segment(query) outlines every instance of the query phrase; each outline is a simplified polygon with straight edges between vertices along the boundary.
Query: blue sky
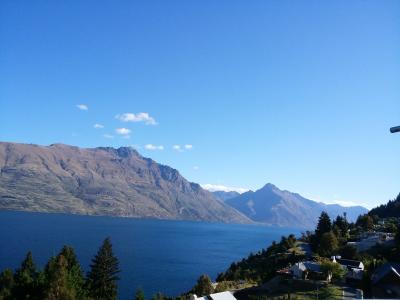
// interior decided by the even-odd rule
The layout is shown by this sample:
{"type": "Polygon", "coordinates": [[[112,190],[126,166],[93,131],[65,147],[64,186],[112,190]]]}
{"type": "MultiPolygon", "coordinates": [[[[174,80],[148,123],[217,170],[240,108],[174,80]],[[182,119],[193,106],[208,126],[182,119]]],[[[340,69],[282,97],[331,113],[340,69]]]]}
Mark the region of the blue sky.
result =
{"type": "Polygon", "coordinates": [[[389,134],[389,127],[400,123],[400,1],[163,1],[0,1],[0,140],[27,143],[49,144],[59,142],[85,147],[134,145],[144,155],[176,168],[191,181],[239,188],[256,189],[268,182],[319,201],[357,203],[369,208],[395,197],[400,190],[398,171],[400,163],[400,135],[389,134]],[[98,123],[104,128],[93,128],[98,123]]]}

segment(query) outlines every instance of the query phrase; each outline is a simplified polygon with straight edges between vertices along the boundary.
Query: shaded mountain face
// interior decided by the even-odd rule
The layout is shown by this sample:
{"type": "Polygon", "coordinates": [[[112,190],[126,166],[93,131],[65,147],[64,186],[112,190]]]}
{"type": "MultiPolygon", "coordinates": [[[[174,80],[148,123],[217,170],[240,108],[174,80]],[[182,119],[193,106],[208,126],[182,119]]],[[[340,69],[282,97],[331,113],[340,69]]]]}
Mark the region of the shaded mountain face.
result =
{"type": "Polygon", "coordinates": [[[0,209],[99,215],[139,217],[167,219],[193,220],[247,223],[249,219],[231,207],[215,199],[211,193],[203,189],[197,184],[189,182],[182,177],[177,170],[157,163],[150,159],[142,157],[138,152],[130,148],[124,147],[117,149],[104,147],[100,148],[86,149],[60,144],[55,144],[47,147],[43,146],[2,142],[0,146],[0,209]]]}
{"type": "Polygon", "coordinates": [[[226,192],[224,191],[216,191],[211,193],[219,200],[223,202],[224,202],[229,199],[236,198],[234,197],[240,196],[240,193],[233,191],[226,192]]]}
{"type": "Polygon", "coordinates": [[[367,212],[368,210],[360,206],[352,207],[343,207],[339,205],[329,205],[317,202],[304,198],[298,194],[287,191],[283,191],[271,184],[268,184],[255,192],[251,191],[245,193],[235,198],[229,199],[225,202],[255,221],[273,225],[303,228],[314,228],[322,211],[326,211],[333,218],[346,212],[349,220],[354,221],[359,215],[367,212]]]}

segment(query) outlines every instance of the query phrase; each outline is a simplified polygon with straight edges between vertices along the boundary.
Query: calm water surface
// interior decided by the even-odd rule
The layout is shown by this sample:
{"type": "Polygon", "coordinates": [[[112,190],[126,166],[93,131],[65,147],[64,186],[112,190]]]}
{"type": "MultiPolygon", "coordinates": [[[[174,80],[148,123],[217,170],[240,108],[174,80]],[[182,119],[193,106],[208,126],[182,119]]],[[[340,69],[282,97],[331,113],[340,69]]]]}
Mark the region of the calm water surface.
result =
{"type": "Polygon", "coordinates": [[[222,224],[179,221],[145,220],[137,219],[32,213],[1,211],[0,216],[0,269],[18,267],[27,252],[31,250],[38,266],[42,268],[50,256],[56,255],[63,245],[73,246],[83,267],[87,271],[90,261],[105,237],[110,236],[114,247],[114,251],[120,261],[121,274],[120,289],[120,299],[133,299],[134,290],[140,286],[148,297],[159,291],[171,296],[177,295],[190,289],[195,283],[197,278],[204,273],[215,279],[218,273],[224,271],[231,263],[240,259],[269,245],[272,241],[290,233],[298,234],[299,230],[284,228],[250,225],[222,224]]]}

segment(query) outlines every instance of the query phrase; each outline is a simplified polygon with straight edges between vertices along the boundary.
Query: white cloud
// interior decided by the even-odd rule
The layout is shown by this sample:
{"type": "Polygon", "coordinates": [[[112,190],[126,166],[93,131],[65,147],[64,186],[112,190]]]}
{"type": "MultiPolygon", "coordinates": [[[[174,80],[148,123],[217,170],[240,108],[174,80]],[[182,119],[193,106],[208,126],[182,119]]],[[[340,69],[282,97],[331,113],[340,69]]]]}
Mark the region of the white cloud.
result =
{"type": "Polygon", "coordinates": [[[131,132],[131,130],[126,128],[118,128],[114,131],[118,134],[121,135],[129,135],[131,132]]]}
{"type": "Polygon", "coordinates": [[[88,110],[88,106],[84,104],[79,104],[75,106],[77,107],[77,108],[81,110],[86,110],[84,111],[88,110]]]}
{"type": "Polygon", "coordinates": [[[179,152],[184,152],[186,150],[191,150],[193,149],[193,145],[189,144],[181,145],[177,145],[177,144],[172,146],[173,149],[179,152]]]}
{"type": "Polygon", "coordinates": [[[164,146],[162,145],[156,145],[150,144],[146,144],[144,147],[145,149],[153,151],[158,150],[164,150],[164,146]]]}
{"type": "Polygon", "coordinates": [[[340,205],[344,207],[357,206],[361,206],[366,207],[361,201],[351,200],[343,200],[339,195],[335,195],[330,199],[324,199],[323,197],[316,195],[308,194],[305,192],[301,194],[305,195],[305,197],[314,201],[323,203],[324,204],[336,204],[340,205]]]}
{"type": "Polygon", "coordinates": [[[340,205],[344,207],[359,206],[364,206],[354,201],[340,200],[334,200],[332,201],[320,201],[326,204],[336,204],[340,205]]]}
{"type": "Polygon", "coordinates": [[[217,191],[224,191],[226,192],[235,191],[241,194],[250,190],[248,189],[236,187],[231,187],[222,185],[208,184],[201,184],[201,187],[207,190],[212,192],[217,191]]]}
{"type": "Polygon", "coordinates": [[[157,123],[155,119],[149,115],[150,114],[145,112],[141,112],[136,114],[132,113],[125,113],[116,115],[116,118],[121,121],[124,122],[143,122],[147,125],[157,125],[157,123]]]}
{"type": "Polygon", "coordinates": [[[197,166],[193,166],[193,170],[197,171],[198,169],[199,171],[199,167],[197,166]]]}
{"type": "Polygon", "coordinates": [[[110,139],[114,138],[114,136],[109,134],[104,134],[103,137],[106,138],[110,139]]]}
{"type": "Polygon", "coordinates": [[[180,152],[183,151],[180,145],[174,145],[171,147],[175,150],[180,152]]]}
{"type": "Polygon", "coordinates": [[[104,125],[96,123],[95,125],[94,123],[93,127],[96,129],[100,129],[104,128],[104,125]]]}

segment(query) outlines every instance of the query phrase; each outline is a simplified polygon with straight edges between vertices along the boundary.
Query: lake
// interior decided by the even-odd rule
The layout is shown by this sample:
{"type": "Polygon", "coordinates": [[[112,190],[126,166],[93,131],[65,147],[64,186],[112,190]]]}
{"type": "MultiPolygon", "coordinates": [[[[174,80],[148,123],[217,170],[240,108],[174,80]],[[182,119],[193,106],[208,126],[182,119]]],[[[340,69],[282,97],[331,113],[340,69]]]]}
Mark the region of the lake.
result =
{"type": "Polygon", "coordinates": [[[133,299],[134,292],[139,287],[143,288],[147,297],[159,291],[170,296],[175,296],[190,289],[201,274],[207,274],[214,280],[218,273],[227,269],[232,262],[239,260],[251,253],[266,247],[274,240],[279,240],[281,236],[292,233],[298,234],[299,230],[286,228],[251,225],[225,224],[181,221],[173,221],[70,215],[0,211],[0,269],[18,267],[28,251],[32,251],[36,264],[42,269],[50,256],[56,255],[64,244],[74,247],[83,268],[87,271],[91,259],[97,251],[102,242],[107,236],[111,237],[115,254],[119,258],[121,271],[119,286],[120,299],[133,299]]]}

